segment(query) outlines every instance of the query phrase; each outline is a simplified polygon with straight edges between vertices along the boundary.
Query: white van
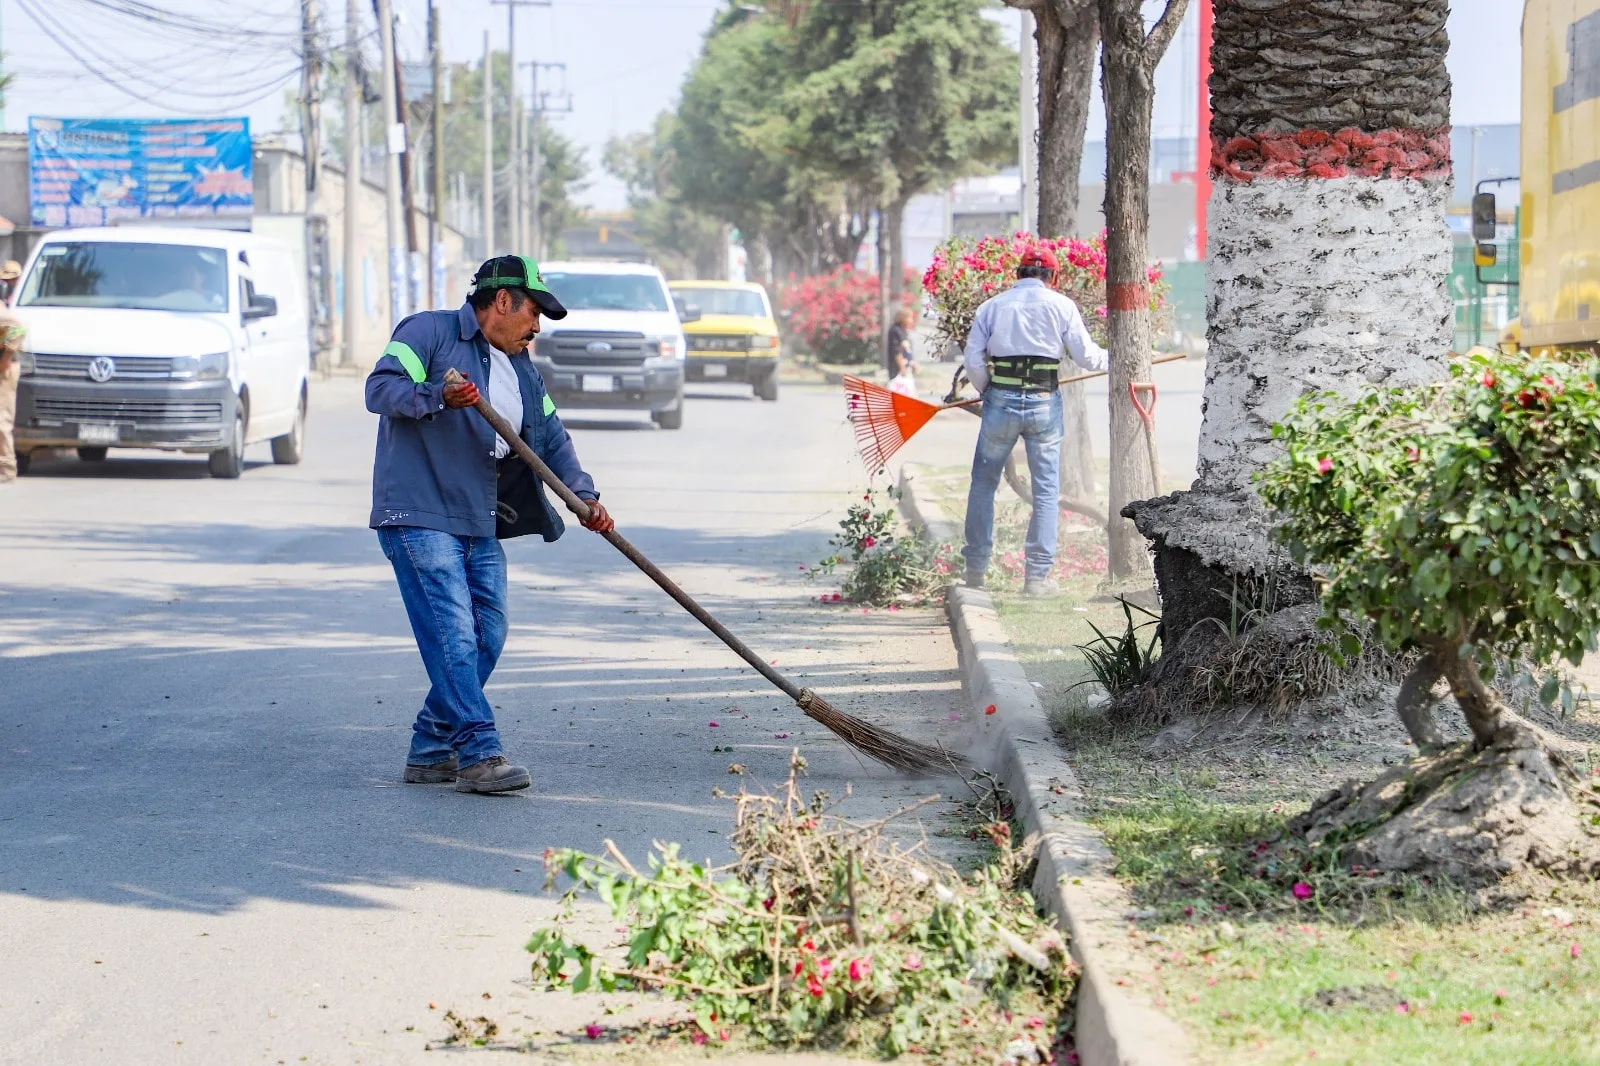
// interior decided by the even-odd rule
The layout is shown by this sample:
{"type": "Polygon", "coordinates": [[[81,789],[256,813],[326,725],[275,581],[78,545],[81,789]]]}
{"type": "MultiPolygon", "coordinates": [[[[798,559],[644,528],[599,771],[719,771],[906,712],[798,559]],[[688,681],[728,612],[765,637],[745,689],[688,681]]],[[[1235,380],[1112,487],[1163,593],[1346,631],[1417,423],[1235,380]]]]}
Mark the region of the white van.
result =
{"type": "Polygon", "coordinates": [[[547,262],[541,265],[542,280],[570,312],[564,320],[547,323],[535,342],[532,355],[554,404],[561,408],[603,408],[645,410],[662,429],[678,430],[683,423],[686,343],[681,312],[676,309],[662,273],[649,264],[600,261],[547,262]]]}
{"type": "Polygon", "coordinates": [[[207,454],[213,477],[239,478],[246,444],[270,440],[275,463],[297,464],[303,456],[310,346],[306,279],[286,244],[246,232],[158,225],[52,231],[34,248],[16,292],[13,311],[26,325],[15,428],[18,463],[25,473],[32,448],[74,446],[85,461],[103,460],[111,447],[152,448],[207,454]]]}

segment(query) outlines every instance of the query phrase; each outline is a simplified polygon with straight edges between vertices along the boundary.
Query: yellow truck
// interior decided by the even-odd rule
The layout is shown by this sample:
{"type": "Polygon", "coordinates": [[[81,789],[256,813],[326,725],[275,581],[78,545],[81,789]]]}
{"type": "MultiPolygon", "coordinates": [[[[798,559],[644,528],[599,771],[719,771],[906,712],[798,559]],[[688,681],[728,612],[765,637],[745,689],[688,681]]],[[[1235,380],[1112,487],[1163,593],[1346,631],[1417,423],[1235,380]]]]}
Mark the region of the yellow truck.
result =
{"type": "MultiPolygon", "coordinates": [[[[1526,0],[1523,22],[1521,153],[1520,315],[1515,342],[1525,349],[1590,348],[1600,353],[1600,0],[1526,0]]],[[[1473,202],[1474,236],[1479,243],[1478,263],[1493,262],[1494,193],[1480,191],[1473,202]]]]}
{"type": "Polygon", "coordinates": [[[700,317],[686,320],[687,359],[686,372],[688,381],[732,381],[750,383],[757,398],[768,401],[777,401],[780,352],[778,329],[765,288],[755,283],[693,280],[669,282],[673,298],[682,311],[697,312],[700,317]]]}

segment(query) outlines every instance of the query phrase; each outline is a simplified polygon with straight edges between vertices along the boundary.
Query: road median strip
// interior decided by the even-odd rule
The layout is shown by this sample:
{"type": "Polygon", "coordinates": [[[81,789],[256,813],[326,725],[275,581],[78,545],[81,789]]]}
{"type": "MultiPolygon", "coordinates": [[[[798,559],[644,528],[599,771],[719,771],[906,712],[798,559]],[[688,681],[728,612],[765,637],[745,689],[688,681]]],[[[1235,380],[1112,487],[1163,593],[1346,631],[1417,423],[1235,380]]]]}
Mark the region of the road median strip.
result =
{"type": "MultiPolygon", "coordinates": [[[[1068,934],[1071,951],[1082,970],[1078,992],[1076,1042],[1083,1066],[1178,1066],[1189,1061],[1187,1037],[1179,1025],[1133,988],[1140,970],[1134,954],[1126,949],[1126,915],[1135,911],[1132,897],[1112,875],[1112,857],[1099,833],[1082,818],[1083,798],[1079,780],[1057,747],[1044,708],[1014,654],[989,596],[980,590],[953,587],[946,602],[965,692],[972,705],[977,734],[973,762],[989,767],[1010,792],[1025,833],[1042,837],[1034,896],[1068,934]]],[[[909,523],[926,530],[932,540],[955,540],[958,531],[928,494],[919,490],[916,464],[905,464],[900,477],[901,509],[909,523]]]]}

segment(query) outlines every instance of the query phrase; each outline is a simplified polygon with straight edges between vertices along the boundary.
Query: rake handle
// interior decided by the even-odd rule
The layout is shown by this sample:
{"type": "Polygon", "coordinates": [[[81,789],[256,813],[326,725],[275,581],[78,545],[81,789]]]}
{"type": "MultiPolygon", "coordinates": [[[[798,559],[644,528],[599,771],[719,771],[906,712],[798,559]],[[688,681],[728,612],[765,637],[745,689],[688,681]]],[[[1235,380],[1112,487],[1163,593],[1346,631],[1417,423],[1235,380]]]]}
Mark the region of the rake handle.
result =
{"type": "MultiPolygon", "coordinates": [[[[798,703],[802,703],[802,689],[771,666],[721,623],[620,533],[614,529],[601,535],[673,599],[772,684],[798,703]]],[[[589,505],[565,485],[486,399],[481,397],[473,408],[581,521],[586,521],[590,512],[589,505]]],[[[445,372],[444,383],[450,385],[465,383],[467,379],[453,368],[445,372]]]]}
{"type": "MultiPolygon", "coordinates": [[[[1109,370],[1087,372],[1059,380],[1058,385],[1067,385],[1107,375],[1109,370]]],[[[971,407],[982,403],[984,398],[980,397],[941,405],[941,410],[948,410],[971,407]]],[[[1188,358],[1185,354],[1179,353],[1160,357],[1151,360],[1152,366],[1188,358]]]]}

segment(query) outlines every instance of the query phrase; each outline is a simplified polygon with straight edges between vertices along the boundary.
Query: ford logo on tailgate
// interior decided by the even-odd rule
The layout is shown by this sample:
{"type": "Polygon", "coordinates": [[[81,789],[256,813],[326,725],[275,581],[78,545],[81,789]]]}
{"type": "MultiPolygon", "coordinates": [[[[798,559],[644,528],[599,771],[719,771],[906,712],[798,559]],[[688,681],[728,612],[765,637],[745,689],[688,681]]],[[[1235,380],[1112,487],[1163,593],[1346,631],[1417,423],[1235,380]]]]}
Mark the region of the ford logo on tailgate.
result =
{"type": "Polygon", "coordinates": [[[595,355],[601,355],[609,353],[613,350],[611,343],[603,341],[594,341],[587,344],[585,349],[588,354],[595,355]]]}
{"type": "Polygon", "coordinates": [[[97,383],[104,383],[112,379],[115,373],[115,363],[110,357],[96,357],[88,364],[87,373],[88,378],[97,383]]]}

